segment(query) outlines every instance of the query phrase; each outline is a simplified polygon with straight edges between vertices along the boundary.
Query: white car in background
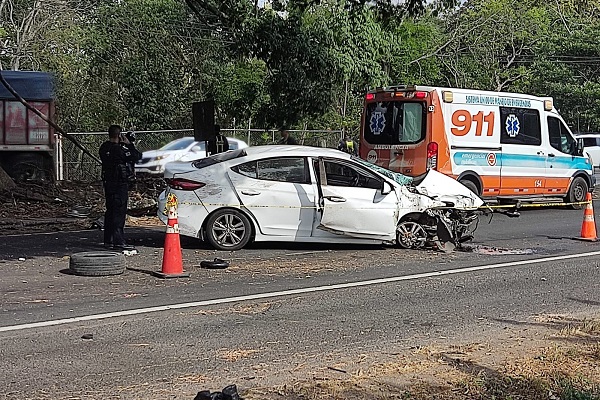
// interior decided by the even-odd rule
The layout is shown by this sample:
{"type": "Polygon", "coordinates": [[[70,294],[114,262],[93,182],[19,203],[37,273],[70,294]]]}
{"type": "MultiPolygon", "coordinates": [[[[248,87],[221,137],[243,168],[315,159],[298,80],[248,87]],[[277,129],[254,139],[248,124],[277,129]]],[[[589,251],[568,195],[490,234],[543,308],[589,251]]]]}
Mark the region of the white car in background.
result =
{"type": "Polygon", "coordinates": [[[587,154],[593,167],[596,168],[600,168],[600,133],[580,133],[575,135],[575,139],[583,139],[584,150],[584,154],[587,154]]]}
{"type": "MultiPolygon", "coordinates": [[[[192,137],[184,137],[170,142],[164,146],[157,150],[147,151],[143,152],[142,159],[137,162],[135,166],[135,170],[137,174],[163,174],[167,163],[177,161],[191,161],[206,157],[205,142],[198,142],[192,137]]],[[[230,150],[235,150],[249,147],[244,141],[233,138],[227,138],[230,150]]]]}
{"type": "Polygon", "coordinates": [[[158,215],[163,222],[167,221],[167,210],[177,204],[179,230],[181,234],[206,240],[217,250],[239,250],[251,241],[278,241],[336,243],[360,243],[367,244],[396,243],[405,248],[418,248],[431,241],[445,250],[471,238],[478,215],[477,208],[483,204],[482,200],[459,182],[433,170],[415,179],[393,172],[337,150],[304,146],[259,146],[222,153],[192,162],[168,163],[164,175],[168,188],[159,196],[158,215]]]}

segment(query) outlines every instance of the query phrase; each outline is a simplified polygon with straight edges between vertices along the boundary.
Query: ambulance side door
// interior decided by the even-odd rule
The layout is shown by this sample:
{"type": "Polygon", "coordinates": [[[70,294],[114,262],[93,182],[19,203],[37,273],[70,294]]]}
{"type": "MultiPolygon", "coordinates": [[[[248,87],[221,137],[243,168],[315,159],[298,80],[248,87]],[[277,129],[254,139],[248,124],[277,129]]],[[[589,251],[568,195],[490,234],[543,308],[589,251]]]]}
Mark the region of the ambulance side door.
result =
{"type": "Polygon", "coordinates": [[[540,114],[539,110],[533,108],[499,107],[500,125],[500,138],[502,149],[502,156],[501,179],[502,187],[500,191],[500,196],[526,196],[544,193],[546,177],[546,161],[550,152],[547,146],[542,145],[540,114]]]}

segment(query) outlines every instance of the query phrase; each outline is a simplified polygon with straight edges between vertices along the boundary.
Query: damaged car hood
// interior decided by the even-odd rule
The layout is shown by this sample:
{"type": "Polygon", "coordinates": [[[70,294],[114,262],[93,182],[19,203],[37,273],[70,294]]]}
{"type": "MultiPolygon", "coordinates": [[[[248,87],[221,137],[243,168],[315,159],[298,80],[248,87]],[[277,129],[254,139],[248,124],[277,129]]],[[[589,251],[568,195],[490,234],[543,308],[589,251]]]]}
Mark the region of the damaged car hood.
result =
{"type": "Polygon", "coordinates": [[[434,170],[429,170],[425,178],[415,187],[418,193],[439,201],[452,203],[455,208],[473,209],[478,208],[484,204],[483,200],[478,196],[456,180],[434,170]]]}

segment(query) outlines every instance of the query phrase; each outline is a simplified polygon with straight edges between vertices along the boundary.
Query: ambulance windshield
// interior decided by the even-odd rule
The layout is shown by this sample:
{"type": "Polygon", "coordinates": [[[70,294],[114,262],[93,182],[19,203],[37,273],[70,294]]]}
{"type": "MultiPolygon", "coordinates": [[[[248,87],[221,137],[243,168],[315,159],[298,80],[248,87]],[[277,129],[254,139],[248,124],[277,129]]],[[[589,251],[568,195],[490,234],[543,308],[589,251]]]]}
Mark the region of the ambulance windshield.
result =
{"type": "Polygon", "coordinates": [[[416,102],[385,101],[367,104],[366,108],[365,117],[364,137],[369,144],[377,144],[394,145],[401,144],[412,144],[417,143],[424,139],[425,135],[425,108],[424,103],[416,102]]]}

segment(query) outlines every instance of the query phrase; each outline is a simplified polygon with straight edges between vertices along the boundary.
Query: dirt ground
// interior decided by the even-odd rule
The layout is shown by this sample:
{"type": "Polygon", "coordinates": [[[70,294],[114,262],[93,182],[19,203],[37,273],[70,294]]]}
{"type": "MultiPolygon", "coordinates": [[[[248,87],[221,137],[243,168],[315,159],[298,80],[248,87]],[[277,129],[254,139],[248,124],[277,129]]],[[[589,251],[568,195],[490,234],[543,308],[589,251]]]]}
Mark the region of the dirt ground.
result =
{"type": "MultiPolygon", "coordinates": [[[[20,184],[16,189],[0,191],[0,235],[49,232],[85,229],[91,228],[98,219],[104,215],[104,196],[101,182],[82,182],[62,181],[55,183],[32,183],[20,184]]],[[[163,179],[147,178],[138,180],[132,187],[130,193],[127,225],[132,226],[155,225],[159,223],[156,217],[156,210],[157,198],[165,187],[163,179]]]]}
{"type": "MultiPolygon", "coordinates": [[[[468,339],[461,343],[449,343],[441,339],[435,344],[424,347],[407,348],[397,353],[381,355],[365,354],[352,359],[328,355],[289,372],[285,381],[278,386],[255,388],[241,392],[246,400],[313,400],[440,399],[444,400],[467,399],[591,400],[600,398],[600,318],[588,316],[540,316],[484,340],[468,339]]],[[[104,200],[101,183],[61,182],[57,184],[25,184],[11,191],[0,192],[0,235],[84,229],[89,229],[104,212],[104,200]]],[[[156,199],[165,186],[161,179],[146,179],[138,182],[130,193],[129,225],[156,225],[156,199]]],[[[192,393],[202,387],[213,390],[221,389],[210,386],[211,382],[201,376],[177,378],[167,386],[179,393],[192,393]]],[[[242,357],[249,357],[251,353],[241,351],[222,355],[224,362],[232,362],[242,357]]],[[[164,382],[155,388],[146,387],[145,393],[168,394],[164,392],[164,382]]],[[[123,395],[130,397],[129,389],[123,387],[123,395]]],[[[245,382],[239,382],[238,386],[243,387],[245,382]]]]}

